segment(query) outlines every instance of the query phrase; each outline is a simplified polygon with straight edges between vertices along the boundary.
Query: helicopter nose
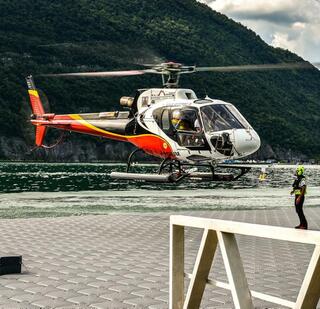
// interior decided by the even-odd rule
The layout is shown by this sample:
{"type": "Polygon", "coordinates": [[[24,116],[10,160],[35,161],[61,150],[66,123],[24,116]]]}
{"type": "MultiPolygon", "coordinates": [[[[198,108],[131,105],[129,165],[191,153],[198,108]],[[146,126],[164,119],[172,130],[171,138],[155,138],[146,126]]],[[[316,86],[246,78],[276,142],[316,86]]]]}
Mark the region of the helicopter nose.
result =
{"type": "Polygon", "coordinates": [[[252,129],[239,129],[234,131],[234,145],[236,152],[240,156],[246,156],[251,154],[257,151],[260,147],[261,143],[260,138],[256,131],[252,129]]]}

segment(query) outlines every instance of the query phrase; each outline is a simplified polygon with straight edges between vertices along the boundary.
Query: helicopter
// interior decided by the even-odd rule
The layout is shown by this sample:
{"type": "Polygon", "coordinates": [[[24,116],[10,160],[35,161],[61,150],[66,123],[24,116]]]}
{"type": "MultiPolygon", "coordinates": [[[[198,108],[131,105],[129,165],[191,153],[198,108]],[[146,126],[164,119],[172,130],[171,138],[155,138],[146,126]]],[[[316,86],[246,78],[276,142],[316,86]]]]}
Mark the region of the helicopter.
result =
{"type": "Polygon", "coordinates": [[[124,96],[120,98],[120,104],[124,110],[108,112],[57,115],[53,113],[46,113],[42,103],[32,75],[26,77],[32,112],[30,122],[36,127],[35,140],[36,147],[47,147],[44,143],[47,128],[52,128],[97,136],[109,139],[132,143],[136,148],[128,157],[126,172],[111,172],[110,177],[116,179],[176,183],[188,178],[210,181],[230,181],[238,179],[249,171],[250,167],[243,165],[222,164],[226,160],[234,160],[244,158],[256,152],[260,147],[261,143],[259,135],[235,106],[228,102],[207,97],[199,99],[193,90],[179,87],[180,76],[200,72],[218,72],[263,71],[277,69],[295,69],[308,68],[313,66],[306,62],[215,67],[205,67],[189,66],[174,62],[166,62],[156,65],[147,65],[141,70],[47,74],[41,76],[50,77],[119,77],[149,74],[157,74],[162,76],[162,88],[138,89],[134,97],[124,96]],[[156,174],[146,174],[131,172],[133,156],[140,151],[162,160],[156,174]],[[236,173],[217,173],[216,168],[231,168],[240,172],[236,173]],[[199,172],[198,167],[206,170],[199,172]]]}

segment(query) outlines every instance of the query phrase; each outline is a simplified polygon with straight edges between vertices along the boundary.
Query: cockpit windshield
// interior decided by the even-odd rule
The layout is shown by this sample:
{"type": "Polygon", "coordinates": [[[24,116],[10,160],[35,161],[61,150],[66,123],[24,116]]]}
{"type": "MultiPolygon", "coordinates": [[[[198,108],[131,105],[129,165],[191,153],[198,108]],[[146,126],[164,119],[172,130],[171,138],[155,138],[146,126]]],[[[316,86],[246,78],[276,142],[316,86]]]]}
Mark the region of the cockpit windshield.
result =
{"type": "MultiPolygon", "coordinates": [[[[201,108],[201,114],[205,131],[210,132],[220,131],[234,129],[241,129],[247,127],[247,123],[242,123],[244,118],[237,118],[233,112],[235,111],[228,109],[228,105],[220,104],[215,104],[213,105],[208,105],[201,108]]],[[[237,113],[242,115],[239,112],[237,113]]]]}

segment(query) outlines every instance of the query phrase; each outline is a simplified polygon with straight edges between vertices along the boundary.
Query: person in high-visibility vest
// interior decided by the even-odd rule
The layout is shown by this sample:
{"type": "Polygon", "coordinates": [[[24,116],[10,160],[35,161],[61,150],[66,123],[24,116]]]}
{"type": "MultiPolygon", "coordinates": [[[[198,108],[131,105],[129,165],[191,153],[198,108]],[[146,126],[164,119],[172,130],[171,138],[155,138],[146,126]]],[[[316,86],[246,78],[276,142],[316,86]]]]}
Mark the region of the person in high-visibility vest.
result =
{"type": "Polygon", "coordinates": [[[308,224],[303,211],[303,206],[305,198],[307,185],[306,184],[306,179],[304,175],[304,167],[300,165],[300,166],[297,167],[295,175],[296,177],[292,185],[293,189],[290,194],[294,194],[295,196],[295,208],[298,215],[299,216],[300,224],[294,228],[301,229],[308,229],[308,224]]]}
{"type": "Polygon", "coordinates": [[[172,118],[171,122],[173,126],[176,130],[180,130],[184,131],[186,130],[190,130],[190,126],[189,122],[184,119],[182,114],[180,110],[174,110],[172,114],[172,118]]]}
{"type": "Polygon", "coordinates": [[[263,167],[261,168],[261,172],[259,176],[259,181],[265,181],[267,176],[266,169],[267,168],[263,167]]]}

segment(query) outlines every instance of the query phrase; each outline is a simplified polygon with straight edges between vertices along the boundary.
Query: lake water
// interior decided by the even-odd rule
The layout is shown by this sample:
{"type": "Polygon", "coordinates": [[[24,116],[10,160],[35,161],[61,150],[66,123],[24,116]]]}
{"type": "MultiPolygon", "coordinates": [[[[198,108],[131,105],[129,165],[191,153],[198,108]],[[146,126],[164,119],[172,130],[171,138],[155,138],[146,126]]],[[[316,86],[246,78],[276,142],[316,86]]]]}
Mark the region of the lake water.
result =
{"type": "MultiPolygon", "coordinates": [[[[234,182],[209,182],[185,181],[179,184],[161,184],[112,180],[108,175],[111,171],[125,171],[125,164],[57,164],[35,163],[0,163],[0,217],[10,218],[19,217],[54,216],[110,213],[108,212],[157,211],[202,210],[251,209],[285,207],[293,206],[293,198],[289,194],[293,180],[294,166],[276,166],[270,170],[266,181],[260,182],[258,178],[260,173],[259,169],[253,169],[246,175],[234,182]]],[[[306,174],[308,182],[308,192],[305,206],[310,207],[320,206],[320,166],[306,166],[306,174]]],[[[157,168],[151,165],[134,167],[141,172],[151,172],[157,168]]]]}

